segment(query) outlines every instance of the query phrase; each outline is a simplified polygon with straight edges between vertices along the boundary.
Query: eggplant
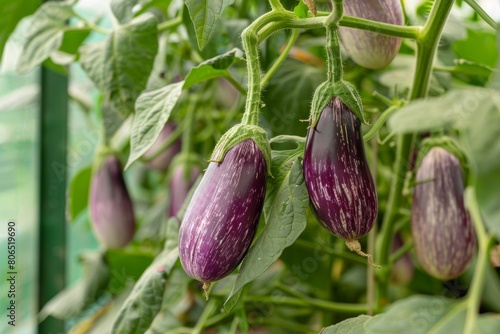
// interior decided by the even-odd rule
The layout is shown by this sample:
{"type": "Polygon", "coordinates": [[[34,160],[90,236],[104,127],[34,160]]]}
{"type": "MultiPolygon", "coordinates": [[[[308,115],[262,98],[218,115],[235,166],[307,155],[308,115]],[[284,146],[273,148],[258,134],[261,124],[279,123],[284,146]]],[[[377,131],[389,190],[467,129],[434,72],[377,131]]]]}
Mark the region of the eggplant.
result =
{"type": "Polygon", "coordinates": [[[356,240],[367,234],[373,226],[378,212],[377,195],[371,174],[366,159],[361,131],[361,123],[351,111],[338,97],[334,97],[322,112],[316,125],[308,130],[303,166],[304,176],[312,207],[313,212],[322,226],[333,234],[346,240],[356,240]]]}
{"type": "Polygon", "coordinates": [[[237,144],[227,152],[222,162],[211,162],[208,167],[188,206],[180,227],[179,236],[179,254],[182,265],[188,275],[204,283],[204,288],[206,292],[211,282],[216,281],[230,274],[239,264],[248,250],[256,231],[264,202],[266,186],[266,162],[263,154],[256,144],[251,138],[237,144]]]}
{"type": "Polygon", "coordinates": [[[413,195],[412,216],[412,236],[414,240],[415,253],[424,270],[430,275],[441,280],[449,280],[457,277],[465,271],[470,263],[476,248],[476,238],[472,220],[469,213],[464,204],[464,189],[463,172],[459,160],[451,153],[441,147],[434,147],[424,157],[416,175],[416,184],[413,195]]]}
{"type": "Polygon", "coordinates": [[[201,174],[201,170],[198,166],[194,165],[190,167],[183,164],[178,164],[174,169],[170,183],[170,196],[168,213],[168,217],[172,217],[177,216],[177,214],[183,205],[189,191],[193,185],[197,178],[201,174]],[[185,175],[185,168],[190,168],[189,174],[185,175]]]}
{"type": "Polygon", "coordinates": [[[90,214],[93,230],[97,238],[104,247],[108,249],[119,249],[124,247],[132,240],[135,230],[135,222],[133,205],[130,197],[123,177],[121,165],[119,160],[115,155],[111,155],[104,158],[102,163],[93,174],[91,183],[89,203],[90,207],[90,214]]]}
{"type": "MultiPolygon", "coordinates": [[[[398,54],[401,43],[401,38],[394,37],[352,28],[340,27],[339,31],[342,43],[352,60],[362,66],[371,69],[381,69],[386,67],[394,58],[398,54]]],[[[398,25],[402,25],[404,17],[400,0],[348,0],[344,2],[344,14],[347,15],[387,23],[398,25]]]]}
{"type": "MultiPolygon", "coordinates": [[[[177,139],[165,150],[155,158],[147,163],[149,168],[161,171],[166,171],[171,163],[174,157],[180,152],[181,148],[181,140],[177,139]]],[[[145,158],[152,156],[157,150],[161,148],[164,143],[168,140],[177,127],[175,123],[171,122],[167,122],[164,126],[158,138],[154,144],[148,149],[144,155],[145,158]]]]}

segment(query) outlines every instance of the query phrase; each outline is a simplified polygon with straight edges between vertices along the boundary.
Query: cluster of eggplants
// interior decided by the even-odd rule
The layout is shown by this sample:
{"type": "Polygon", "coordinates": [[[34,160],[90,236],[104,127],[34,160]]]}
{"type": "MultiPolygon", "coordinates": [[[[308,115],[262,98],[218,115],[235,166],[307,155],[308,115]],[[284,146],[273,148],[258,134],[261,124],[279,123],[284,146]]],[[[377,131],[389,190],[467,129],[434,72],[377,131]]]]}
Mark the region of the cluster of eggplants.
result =
{"type": "Polygon", "coordinates": [[[475,234],[470,215],[464,205],[464,189],[463,172],[459,160],[452,154],[443,148],[435,147],[430,150],[423,160],[417,172],[416,179],[417,184],[414,189],[412,212],[412,233],[416,255],[424,270],[433,277],[443,280],[453,279],[463,273],[471,262],[476,246],[475,234]]]}
{"type": "MultiPolygon", "coordinates": [[[[340,27],[340,37],[347,52],[353,61],[364,67],[372,69],[380,69],[385,67],[392,61],[399,51],[401,40],[400,38],[388,36],[380,34],[357,29],[340,27]]],[[[348,0],[344,2],[344,14],[347,15],[387,23],[399,25],[403,25],[403,12],[400,0],[348,0]]]]}
{"type": "MultiPolygon", "coordinates": [[[[167,170],[175,155],[179,153],[181,149],[181,140],[177,139],[165,150],[155,158],[149,162],[148,161],[148,166],[153,169],[161,171],[165,171],[167,170]]],[[[144,155],[145,159],[151,156],[162,147],[162,146],[169,138],[172,134],[176,128],[176,124],[173,122],[167,122],[164,126],[158,138],[154,144],[148,149],[144,155]]]]}
{"type": "Polygon", "coordinates": [[[322,226],[335,235],[347,241],[357,240],[367,234],[373,226],[378,212],[377,196],[375,186],[366,159],[361,131],[361,123],[351,111],[338,97],[334,97],[322,112],[316,125],[308,130],[303,165],[304,178],[308,191],[313,212],[322,226]]]}
{"type": "Polygon", "coordinates": [[[113,155],[108,155],[94,172],[92,177],[89,202],[90,208],[90,215],[93,229],[96,236],[102,245],[108,249],[117,249],[125,247],[133,238],[135,230],[135,222],[133,206],[123,177],[121,165],[119,159],[113,155]]]}
{"type": "Polygon", "coordinates": [[[201,173],[201,169],[197,165],[187,166],[183,164],[178,164],[180,165],[175,166],[170,182],[170,196],[168,214],[169,217],[173,217],[176,216],[183,205],[189,191],[193,185],[197,178],[201,173]],[[190,168],[189,172],[186,176],[186,168],[190,168]]]}
{"type": "Polygon", "coordinates": [[[247,139],[237,144],[228,151],[222,162],[211,162],[208,167],[188,206],[179,230],[179,254],[182,265],[188,275],[204,283],[205,290],[210,283],[226,276],[236,268],[246,253],[254,237],[264,202],[266,183],[266,162],[263,154],[253,140],[247,139]]]}

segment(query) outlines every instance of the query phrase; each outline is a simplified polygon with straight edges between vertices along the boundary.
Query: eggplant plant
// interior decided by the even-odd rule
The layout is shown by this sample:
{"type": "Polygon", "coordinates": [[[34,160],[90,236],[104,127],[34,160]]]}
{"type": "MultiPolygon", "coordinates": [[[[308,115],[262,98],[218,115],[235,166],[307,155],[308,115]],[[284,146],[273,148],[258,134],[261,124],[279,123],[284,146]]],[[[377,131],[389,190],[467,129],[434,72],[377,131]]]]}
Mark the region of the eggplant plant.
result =
{"type": "MultiPolygon", "coordinates": [[[[490,250],[500,242],[500,178],[500,120],[499,9],[488,2],[436,0],[414,5],[407,1],[391,0],[148,1],[110,0],[109,11],[84,13],[78,1],[43,2],[28,20],[25,36],[11,39],[22,44],[16,70],[26,73],[39,65],[65,76],[80,67],[86,75],[85,99],[69,90],[90,130],[106,150],[90,153],[84,169],[70,171],[71,183],[68,189],[68,228],[94,232],[97,241],[81,248],[94,248],[99,261],[89,262],[79,283],[64,290],[40,314],[67,320],[67,331],[105,333],[371,333],[497,333],[500,325],[500,276],[490,260],[490,250]]],[[[19,19],[20,11],[5,26],[19,19]]]]}

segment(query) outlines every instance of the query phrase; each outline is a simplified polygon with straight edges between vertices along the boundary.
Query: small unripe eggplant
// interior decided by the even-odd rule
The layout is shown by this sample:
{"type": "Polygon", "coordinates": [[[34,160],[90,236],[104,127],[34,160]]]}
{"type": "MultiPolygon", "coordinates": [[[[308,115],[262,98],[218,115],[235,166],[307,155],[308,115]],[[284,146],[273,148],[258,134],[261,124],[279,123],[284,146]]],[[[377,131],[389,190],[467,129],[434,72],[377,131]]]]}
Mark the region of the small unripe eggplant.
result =
{"type": "Polygon", "coordinates": [[[135,229],[135,222],[133,205],[126,187],[122,172],[120,161],[116,156],[110,155],[105,158],[92,177],[89,202],[90,204],[90,213],[92,225],[95,234],[100,243],[108,249],[117,249],[125,247],[133,238],[135,229]]]}
{"type": "Polygon", "coordinates": [[[179,237],[179,254],[182,265],[188,275],[203,282],[205,291],[211,282],[219,280],[232,272],[238,265],[246,253],[254,237],[263,205],[266,186],[266,162],[263,154],[253,140],[247,139],[237,144],[228,151],[222,162],[211,162],[208,167],[188,206],[180,228],[179,237]]]}
{"type": "Polygon", "coordinates": [[[178,164],[175,168],[170,181],[170,195],[168,215],[169,217],[173,217],[177,215],[178,211],[181,209],[189,191],[193,185],[197,178],[201,173],[201,168],[193,164],[190,168],[190,172],[185,176],[185,170],[187,167],[183,164],[178,164]]]}
{"type": "Polygon", "coordinates": [[[457,277],[466,270],[472,259],[476,246],[476,240],[474,228],[469,213],[464,205],[464,191],[463,172],[459,160],[445,149],[436,146],[425,156],[417,172],[416,179],[417,184],[414,189],[412,212],[412,232],[417,258],[424,269],[429,275],[442,280],[449,280],[457,277]]]}
{"type": "MultiPolygon", "coordinates": [[[[394,37],[352,28],[340,27],[339,31],[342,43],[350,57],[358,64],[364,67],[372,69],[381,69],[385,67],[392,61],[399,51],[401,43],[401,38],[394,37]]],[[[348,0],[344,2],[344,14],[347,15],[387,23],[398,25],[403,25],[403,13],[400,0],[348,0]]]]}
{"type": "MultiPolygon", "coordinates": [[[[147,164],[150,168],[161,171],[167,170],[175,155],[179,153],[181,149],[181,140],[177,139],[165,150],[155,158],[147,164]]],[[[158,138],[154,144],[148,149],[144,155],[145,159],[151,156],[162,147],[162,146],[169,138],[172,134],[176,128],[175,123],[171,122],[167,122],[164,126],[158,138]]]]}

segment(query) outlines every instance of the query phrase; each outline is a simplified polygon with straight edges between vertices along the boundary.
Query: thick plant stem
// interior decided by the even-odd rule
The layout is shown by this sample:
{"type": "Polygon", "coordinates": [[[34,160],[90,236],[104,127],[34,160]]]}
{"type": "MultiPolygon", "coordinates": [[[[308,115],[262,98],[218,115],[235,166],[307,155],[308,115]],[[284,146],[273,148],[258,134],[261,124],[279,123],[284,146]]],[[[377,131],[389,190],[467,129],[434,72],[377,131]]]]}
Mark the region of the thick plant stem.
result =
{"type": "Polygon", "coordinates": [[[247,96],[245,108],[245,112],[243,116],[242,123],[248,125],[258,125],[258,118],[260,107],[260,95],[261,91],[260,76],[260,70],[257,35],[250,25],[242,34],[243,46],[245,51],[247,64],[248,76],[248,81],[247,96]]]}
{"type": "MultiPolygon", "coordinates": [[[[432,71],[433,60],[438,46],[442,31],[446,22],[455,0],[436,0],[432,8],[429,18],[417,38],[417,64],[414,77],[410,100],[414,100],[427,97],[432,71]]],[[[394,165],[394,172],[388,200],[381,231],[378,239],[376,258],[378,263],[384,267],[389,264],[390,256],[390,248],[394,234],[394,225],[396,221],[398,209],[402,202],[402,192],[413,140],[413,134],[406,134],[397,136],[397,144],[396,157],[394,165]]],[[[379,311],[387,301],[387,282],[390,274],[390,270],[383,270],[378,277],[378,294],[377,298],[379,311]]]]}
{"type": "Polygon", "coordinates": [[[339,27],[338,23],[342,17],[343,13],[343,0],[334,0],[334,9],[325,22],[326,34],[326,47],[328,69],[327,73],[329,82],[334,83],[342,80],[343,73],[342,62],[339,39],[339,27]]]}

